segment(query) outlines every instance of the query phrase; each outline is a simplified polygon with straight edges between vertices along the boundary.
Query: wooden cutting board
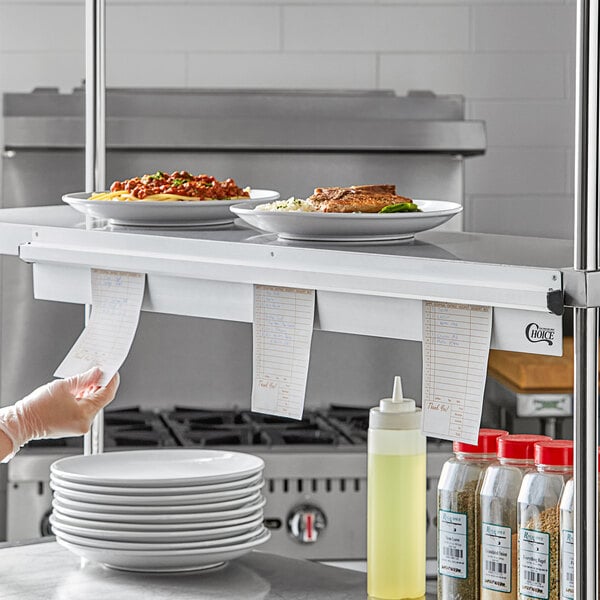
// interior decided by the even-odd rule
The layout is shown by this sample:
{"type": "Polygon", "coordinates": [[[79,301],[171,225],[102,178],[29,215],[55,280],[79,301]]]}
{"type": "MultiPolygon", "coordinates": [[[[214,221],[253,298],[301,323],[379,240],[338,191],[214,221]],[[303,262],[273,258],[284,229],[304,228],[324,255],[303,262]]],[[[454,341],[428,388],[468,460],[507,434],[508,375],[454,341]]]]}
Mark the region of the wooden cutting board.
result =
{"type": "Polygon", "coordinates": [[[572,392],[574,372],[573,361],[573,338],[565,337],[563,341],[563,356],[559,357],[535,355],[526,353],[510,352],[495,350],[490,350],[488,365],[488,374],[495,379],[513,391],[519,393],[559,393],[572,392]]]}

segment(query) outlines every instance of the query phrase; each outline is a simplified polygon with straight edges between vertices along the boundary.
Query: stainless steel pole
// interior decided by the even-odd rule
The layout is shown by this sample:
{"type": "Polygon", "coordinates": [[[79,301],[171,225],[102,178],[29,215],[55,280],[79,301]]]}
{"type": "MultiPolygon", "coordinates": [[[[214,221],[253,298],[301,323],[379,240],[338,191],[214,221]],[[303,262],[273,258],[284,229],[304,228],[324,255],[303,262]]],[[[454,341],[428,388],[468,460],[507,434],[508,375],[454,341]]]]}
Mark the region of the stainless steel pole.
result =
{"type": "MultiPolygon", "coordinates": [[[[105,137],[105,19],[105,0],[86,0],[86,76],[85,83],[86,99],[85,108],[86,130],[85,156],[86,160],[86,191],[91,192],[105,189],[105,162],[106,158],[105,137]]],[[[90,454],[103,452],[104,423],[103,410],[94,419],[89,433],[84,436],[84,454],[90,454]]],[[[87,325],[90,312],[90,305],[85,306],[85,320],[87,325]]],[[[92,228],[93,220],[86,216],[86,228],[92,228]]]]}
{"type": "MultiPolygon", "coordinates": [[[[574,380],[574,431],[575,449],[574,466],[575,488],[575,600],[598,600],[598,594],[598,497],[598,308],[574,308],[575,375],[574,380]]],[[[575,165],[575,195],[574,268],[583,271],[597,271],[599,259],[598,216],[598,47],[599,24],[598,0],[577,0],[576,116],[575,165]]]]}

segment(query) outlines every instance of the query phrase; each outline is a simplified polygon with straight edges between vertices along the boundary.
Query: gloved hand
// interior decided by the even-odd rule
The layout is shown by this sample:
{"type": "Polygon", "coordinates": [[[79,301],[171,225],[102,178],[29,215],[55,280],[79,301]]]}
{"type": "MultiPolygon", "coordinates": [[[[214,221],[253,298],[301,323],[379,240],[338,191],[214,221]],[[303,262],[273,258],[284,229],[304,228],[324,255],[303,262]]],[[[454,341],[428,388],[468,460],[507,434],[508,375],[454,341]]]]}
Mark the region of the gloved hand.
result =
{"type": "Polygon", "coordinates": [[[119,383],[119,374],[115,375],[106,387],[99,388],[97,384],[102,375],[101,369],[95,367],[83,373],[66,379],[57,379],[38,388],[14,405],[0,409],[0,428],[13,442],[13,453],[6,460],[12,457],[22,445],[33,439],[66,437],[82,435],[88,431],[96,413],[114,399],[119,383]]]}

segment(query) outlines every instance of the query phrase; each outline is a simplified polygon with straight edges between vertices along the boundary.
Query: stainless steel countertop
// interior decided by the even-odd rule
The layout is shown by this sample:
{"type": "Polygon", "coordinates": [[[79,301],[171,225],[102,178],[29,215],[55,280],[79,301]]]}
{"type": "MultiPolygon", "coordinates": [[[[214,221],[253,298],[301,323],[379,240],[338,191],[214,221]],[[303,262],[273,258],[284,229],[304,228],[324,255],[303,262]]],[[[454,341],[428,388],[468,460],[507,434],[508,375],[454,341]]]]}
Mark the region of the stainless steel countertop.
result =
{"type": "Polygon", "coordinates": [[[366,579],[364,574],[258,552],[253,552],[228,564],[223,568],[204,573],[173,575],[152,575],[121,572],[90,563],[82,566],[78,558],[54,542],[0,549],[0,599],[5,600],[72,600],[78,598],[89,600],[123,599],[132,600],[176,599],[181,600],[246,600],[314,598],[349,600],[365,598],[366,579]]]}
{"type": "Polygon", "coordinates": [[[274,599],[349,600],[366,598],[366,575],[363,573],[255,551],[230,563],[223,568],[204,573],[173,575],[153,575],[122,572],[91,564],[81,565],[80,559],[51,540],[39,543],[1,548],[0,553],[0,599],[5,600],[71,600],[79,598],[87,600],[159,600],[263,600],[274,599]]]}

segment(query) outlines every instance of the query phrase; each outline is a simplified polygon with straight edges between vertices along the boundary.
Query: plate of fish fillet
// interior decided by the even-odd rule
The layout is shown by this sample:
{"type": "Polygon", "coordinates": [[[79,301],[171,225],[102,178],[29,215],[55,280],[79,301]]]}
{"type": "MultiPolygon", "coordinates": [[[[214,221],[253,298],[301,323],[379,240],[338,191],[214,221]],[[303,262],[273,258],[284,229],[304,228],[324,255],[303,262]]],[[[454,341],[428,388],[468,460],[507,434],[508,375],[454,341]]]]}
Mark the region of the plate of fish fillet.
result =
{"type": "Polygon", "coordinates": [[[410,240],[415,234],[440,226],[462,211],[462,206],[458,203],[440,200],[414,199],[397,194],[394,184],[317,188],[307,199],[293,198],[266,203],[258,201],[233,206],[229,209],[251,227],[273,234],[284,240],[301,241],[374,243],[410,240]]]}

